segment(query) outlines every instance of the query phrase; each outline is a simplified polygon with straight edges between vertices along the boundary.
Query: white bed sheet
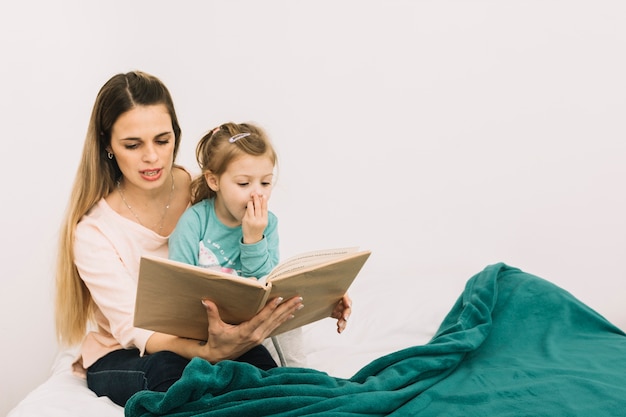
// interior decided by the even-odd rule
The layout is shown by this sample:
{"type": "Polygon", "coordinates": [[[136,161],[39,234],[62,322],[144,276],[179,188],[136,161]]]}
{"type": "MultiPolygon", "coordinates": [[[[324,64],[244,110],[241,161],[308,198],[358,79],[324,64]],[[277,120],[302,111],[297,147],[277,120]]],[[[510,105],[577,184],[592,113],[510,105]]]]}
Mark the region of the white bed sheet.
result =
{"type": "MultiPolygon", "coordinates": [[[[77,348],[63,349],[55,357],[49,378],[26,396],[14,409],[10,411],[7,417],[123,417],[124,413],[123,408],[115,404],[106,397],[98,397],[86,386],[86,380],[73,374],[71,370],[71,365],[77,354],[77,348]]],[[[268,340],[264,343],[277,362],[291,366],[306,366],[301,344],[303,337],[303,329],[297,329],[268,340]]]]}
{"type": "Polygon", "coordinates": [[[51,375],[47,380],[32,391],[10,412],[7,417],[73,417],[84,416],[95,417],[123,417],[124,413],[123,408],[115,404],[106,397],[97,397],[87,386],[85,380],[72,374],[70,367],[75,355],[75,350],[69,349],[60,352],[56,357],[51,371],[51,375]]]}

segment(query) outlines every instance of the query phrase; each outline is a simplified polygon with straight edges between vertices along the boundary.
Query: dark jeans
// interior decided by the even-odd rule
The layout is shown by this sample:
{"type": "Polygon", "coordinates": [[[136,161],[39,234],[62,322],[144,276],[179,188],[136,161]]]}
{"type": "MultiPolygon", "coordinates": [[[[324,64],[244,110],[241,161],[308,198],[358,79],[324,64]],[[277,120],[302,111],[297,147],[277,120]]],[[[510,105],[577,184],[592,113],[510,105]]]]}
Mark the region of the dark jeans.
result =
{"type": "MultiPolygon", "coordinates": [[[[94,363],[87,371],[87,386],[99,396],[107,396],[118,405],[124,406],[129,398],[138,391],[147,390],[164,392],[181,377],[184,369],[190,361],[170,351],[163,351],[141,357],[138,349],[122,349],[111,352],[94,363]]],[[[249,363],[261,369],[267,370],[278,366],[264,346],[260,345],[252,349],[235,360],[249,363]]]]}

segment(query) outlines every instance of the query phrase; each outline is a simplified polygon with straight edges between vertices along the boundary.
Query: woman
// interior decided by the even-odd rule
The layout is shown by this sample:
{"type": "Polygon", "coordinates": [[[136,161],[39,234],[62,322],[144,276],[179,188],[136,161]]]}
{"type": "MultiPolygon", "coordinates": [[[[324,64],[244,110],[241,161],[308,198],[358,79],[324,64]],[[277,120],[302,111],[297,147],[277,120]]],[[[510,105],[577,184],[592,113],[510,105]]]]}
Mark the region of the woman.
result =
{"type": "MultiPolygon", "coordinates": [[[[134,393],[142,389],[165,391],[176,381],[191,358],[200,357],[212,363],[227,359],[246,361],[264,369],[277,366],[261,343],[276,328],[295,314],[302,305],[302,299],[272,300],[251,320],[236,326],[224,324],[214,303],[204,299],[209,325],[208,341],[190,340],[133,327],[134,302],[140,257],[145,254],[167,257],[167,240],[179,217],[190,203],[190,177],[188,172],[174,164],[181,137],[181,132],[169,91],[158,78],[141,72],[114,75],[101,89],[94,105],[81,159],[61,233],[57,272],[56,317],[57,333],[61,343],[67,345],[82,343],[79,357],[74,364],[74,371],[86,376],[88,386],[99,396],[108,396],[122,407],[134,393]]],[[[350,299],[346,296],[332,315],[338,319],[338,328],[343,329],[350,312],[350,299]]]]}

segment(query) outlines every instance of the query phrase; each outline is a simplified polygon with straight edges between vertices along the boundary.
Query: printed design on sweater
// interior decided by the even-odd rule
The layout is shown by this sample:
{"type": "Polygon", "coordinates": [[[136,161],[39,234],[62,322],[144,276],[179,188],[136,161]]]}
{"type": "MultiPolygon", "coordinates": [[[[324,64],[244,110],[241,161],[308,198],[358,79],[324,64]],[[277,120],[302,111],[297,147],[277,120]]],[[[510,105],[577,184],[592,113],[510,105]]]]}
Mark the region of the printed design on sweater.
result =
{"type": "MultiPolygon", "coordinates": [[[[221,271],[227,273],[237,275],[236,271],[232,268],[222,267],[220,263],[217,255],[209,248],[205,246],[203,241],[199,242],[198,262],[198,266],[205,268],[208,268],[221,271]]],[[[231,261],[225,260],[229,263],[231,261]]]]}

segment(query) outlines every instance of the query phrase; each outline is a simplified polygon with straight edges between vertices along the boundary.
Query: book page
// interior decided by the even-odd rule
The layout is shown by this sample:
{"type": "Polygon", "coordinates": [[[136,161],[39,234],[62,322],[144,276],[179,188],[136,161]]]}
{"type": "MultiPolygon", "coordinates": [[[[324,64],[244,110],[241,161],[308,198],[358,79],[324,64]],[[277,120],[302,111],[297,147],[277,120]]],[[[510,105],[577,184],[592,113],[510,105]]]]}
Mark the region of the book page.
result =
{"type": "Polygon", "coordinates": [[[345,247],[343,248],[337,248],[312,251],[301,254],[291,257],[286,260],[279,263],[270,273],[267,277],[267,280],[277,279],[284,275],[300,269],[304,269],[315,265],[322,264],[330,260],[342,257],[347,254],[356,252],[359,247],[345,247]]]}

